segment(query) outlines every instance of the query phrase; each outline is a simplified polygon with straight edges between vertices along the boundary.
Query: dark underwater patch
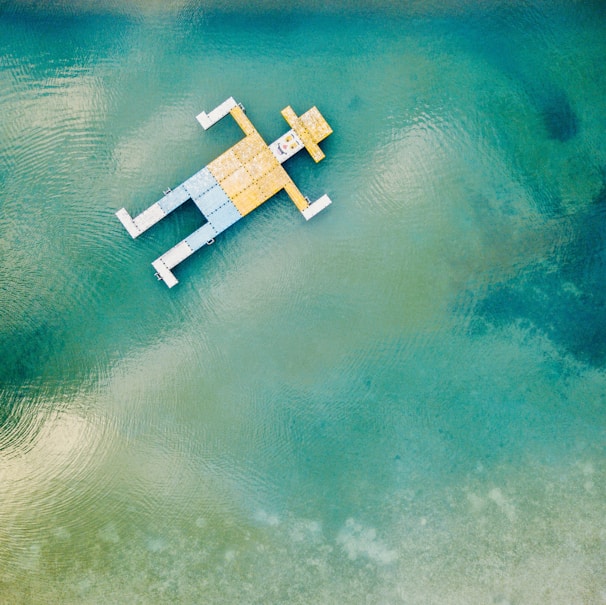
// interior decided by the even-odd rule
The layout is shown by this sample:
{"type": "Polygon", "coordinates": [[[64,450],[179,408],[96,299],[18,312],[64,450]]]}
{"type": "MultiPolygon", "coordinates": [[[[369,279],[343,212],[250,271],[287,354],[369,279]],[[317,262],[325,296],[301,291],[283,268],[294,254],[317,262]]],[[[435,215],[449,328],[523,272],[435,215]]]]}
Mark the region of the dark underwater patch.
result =
{"type": "Polygon", "coordinates": [[[575,137],[579,131],[579,120],[573,108],[567,95],[561,90],[551,94],[551,95],[541,103],[541,113],[545,127],[550,138],[561,142],[565,142],[575,137]]]}
{"type": "Polygon", "coordinates": [[[351,99],[348,104],[348,110],[352,111],[356,111],[360,110],[363,106],[363,102],[361,98],[358,94],[355,94],[351,99]]]}
{"type": "Polygon", "coordinates": [[[534,266],[522,275],[501,286],[495,287],[477,306],[473,331],[481,331],[485,325],[503,326],[521,322],[534,326],[549,337],[554,343],[583,362],[602,368],[606,362],[606,214],[601,207],[593,206],[595,212],[589,212],[577,219],[574,238],[562,253],[558,264],[534,266]]]}
{"type": "Polygon", "coordinates": [[[592,294],[567,292],[560,284],[561,279],[555,274],[537,277],[530,281],[522,284],[509,284],[491,293],[479,306],[478,313],[489,323],[497,326],[522,321],[534,326],[547,335],[552,341],[583,362],[599,367],[606,363],[606,309],[603,296],[596,296],[592,294]]]}
{"type": "Polygon", "coordinates": [[[601,173],[602,171],[602,185],[600,190],[593,200],[594,204],[602,205],[606,204],[606,167],[603,167],[601,173]]]}
{"type": "Polygon", "coordinates": [[[547,135],[550,139],[562,142],[570,141],[580,132],[580,120],[569,97],[563,89],[552,80],[547,70],[539,70],[537,66],[527,60],[525,46],[518,43],[525,38],[520,29],[520,24],[527,23],[523,29],[527,36],[533,27],[541,29],[543,21],[535,19],[536,14],[525,5],[517,6],[513,3],[500,11],[496,11],[492,16],[480,15],[475,19],[458,19],[450,20],[445,35],[454,30],[460,34],[460,48],[465,49],[473,56],[480,56],[489,65],[500,72],[513,83],[527,98],[529,102],[542,119],[547,135]],[[487,18],[490,24],[485,23],[487,18]],[[518,40],[517,44],[512,40],[518,40]]]}

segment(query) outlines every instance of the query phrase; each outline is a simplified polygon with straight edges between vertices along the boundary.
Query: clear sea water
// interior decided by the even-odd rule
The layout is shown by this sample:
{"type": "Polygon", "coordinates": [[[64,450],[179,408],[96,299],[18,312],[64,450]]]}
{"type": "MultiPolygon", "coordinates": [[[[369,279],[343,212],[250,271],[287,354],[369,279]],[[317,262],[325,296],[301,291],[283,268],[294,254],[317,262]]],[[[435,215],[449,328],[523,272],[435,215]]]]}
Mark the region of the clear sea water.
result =
{"type": "Polygon", "coordinates": [[[606,604],[606,11],[602,2],[493,1],[320,3],[127,2],[4,0],[0,9],[0,602],[5,604],[606,604]],[[301,153],[286,165],[295,181],[312,200],[328,192],[334,204],[307,224],[284,194],[267,203],[176,270],[180,284],[171,290],[155,280],[150,262],[197,226],[196,213],[177,213],[134,242],[113,215],[118,208],[141,211],[238,140],[239,129],[227,120],[205,133],[193,118],[232,95],[246,106],[250,118],[269,142],[287,130],[279,111],[289,103],[299,114],[316,104],[335,131],[322,145],[328,158],[317,165],[301,153]]]}

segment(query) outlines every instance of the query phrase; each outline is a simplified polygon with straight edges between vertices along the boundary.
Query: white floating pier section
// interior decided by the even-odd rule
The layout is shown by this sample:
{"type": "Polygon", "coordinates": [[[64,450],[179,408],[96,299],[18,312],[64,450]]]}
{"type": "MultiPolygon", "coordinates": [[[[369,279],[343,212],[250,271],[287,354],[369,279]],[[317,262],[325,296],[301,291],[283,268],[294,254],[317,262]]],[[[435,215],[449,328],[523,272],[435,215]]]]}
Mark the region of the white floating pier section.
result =
{"type": "Polygon", "coordinates": [[[156,277],[160,280],[164,281],[166,285],[170,288],[176,285],[178,281],[175,276],[169,268],[164,265],[163,261],[160,258],[151,263],[156,271],[156,277]]]}
{"type": "Polygon", "coordinates": [[[158,202],[157,202],[135,217],[131,217],[127,210],[123,208],[116,212],[116,215],[133,238],[137,237],[164,218],[167,215],[158,202]]]}
{"type": "Polygon", "coordinates": [[[214,237],[218,232],[214,225],[210,223],[206,223],[196,231],[166,252],[151,264],[156,270],[156,276],[164,281],[170,289],[179,282],[172,272],[172,269],[205,245],[208,245],[214,242],[214,237]]]}
{"type": "Polygon", "coordinates": [[[233,108],[237,106],[238,104],[233,97],[230,97],[210,112],[208,113],[202,112],[196,116],[197,120],[205,130],[206,130],[229,114],[233,108]]]}
{"type": "Polygon", "coordinates": [[[122,208],[115,213],[121,222],[133,239],[137,237],[141,232],[126,209],[122,208]]]}
{"type": "Polygon", "coordinates": [[[310,204],[307,208],[302,211],[302,213],[306,220],[309,220],[332,203],[332,201],[328,195],[324,194],[314,202],[310,204]]]}
{"type": "Polygon", "coordinates": [[[133,238],[137,237],[164,218],[166,214],[159,203],[155,203],[147,209],[134,218],[123,208],[116,212],[116,215],[133,238]]]}
{"type": "Polygon", "coordinates": [[[179,282],[178,281],[171,270],[177,265],[193,254],[194,250],[188,245],[186,241],[181,241],[153,262],[152,265],[156,270],[156,274],[158,278],[163,280],[170,289],[179,282]]]}

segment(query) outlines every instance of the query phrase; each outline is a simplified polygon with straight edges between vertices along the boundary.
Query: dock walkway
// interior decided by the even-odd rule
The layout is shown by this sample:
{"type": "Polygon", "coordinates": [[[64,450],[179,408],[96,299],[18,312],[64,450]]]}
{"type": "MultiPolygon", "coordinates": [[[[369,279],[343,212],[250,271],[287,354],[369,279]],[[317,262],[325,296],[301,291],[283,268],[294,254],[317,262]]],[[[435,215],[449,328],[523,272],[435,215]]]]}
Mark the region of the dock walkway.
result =
{"type": "Polygon", "coordinates": [[[305,147],[316,162],[326,157],[317,144],[333,132],[315,106],[299,118],[290,106],[281,111],[291,129],[268,146],[244,112],[244,108],[231,97],[209,113],[203,112],[195,117],[205,130],[209,128],[228,115],[232,116],[246,136],[231,148],[173,190],[168,190],[161,199],[133,218],[124,207],[115,213],[132,238],[136,238],[185,203],[191,200],[204,216],[205,224],[151,263],[158,277],[170,288],[179,283],[171,270],[205,245],[214,241],[215,237],[283,189],[308,221],[332,202],[326,194],[312,203],[303,195],[281,164],[305,147]]]}

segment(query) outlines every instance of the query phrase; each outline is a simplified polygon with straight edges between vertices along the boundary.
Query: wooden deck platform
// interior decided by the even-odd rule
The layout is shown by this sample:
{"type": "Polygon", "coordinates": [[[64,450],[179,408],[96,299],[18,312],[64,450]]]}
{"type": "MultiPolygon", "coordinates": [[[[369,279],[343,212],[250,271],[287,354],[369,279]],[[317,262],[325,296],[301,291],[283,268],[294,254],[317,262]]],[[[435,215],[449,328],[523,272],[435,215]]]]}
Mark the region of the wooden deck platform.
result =
{"type": "Polygon", "coordinates": [[[243,139],[173,190],[168,190],[160,200],[133,218],[124,207],[115,213],[133,239],[137,237],[189,200],[193,201],[206,220],[205,224],[159,257],[152,263],[158,277],[170,288],[179,283],[171,270],[233,224],[283,189],[307,221],[330,204],[330,199],[326,194],[311,204],[301,192],[281,165],[304,147],[317,163],[325,157],[318,143],[332,133],[331,128],[315,106],[299,117],[290,106],[281,112],[291,129],[271,144],[267,144],[246,115],[243,107],[230,97],[209,113],[203,112],[195,117],[205,130],[230,114],[245,134],[243,139]]]}
{"type": "Polygon", "coordinates": [[[298,118],[291,106],[287,106],[281,113],[284,118],[298,136],[307,150],[315,161],[318,162],[325,158],[325,155],[317,144],[333,132],[318,110],[315,106],[298,118]]]}

